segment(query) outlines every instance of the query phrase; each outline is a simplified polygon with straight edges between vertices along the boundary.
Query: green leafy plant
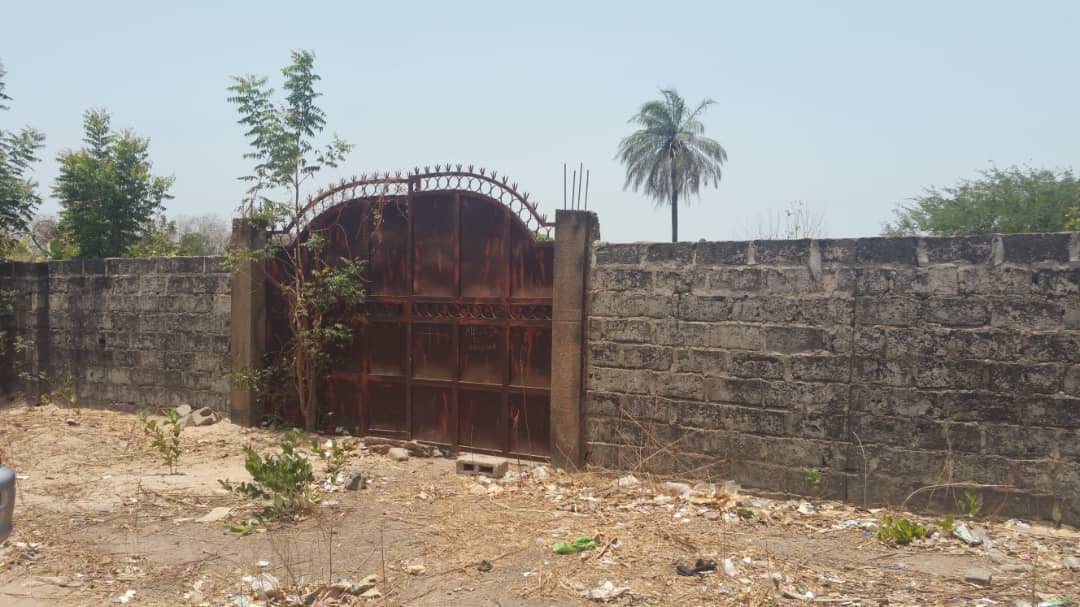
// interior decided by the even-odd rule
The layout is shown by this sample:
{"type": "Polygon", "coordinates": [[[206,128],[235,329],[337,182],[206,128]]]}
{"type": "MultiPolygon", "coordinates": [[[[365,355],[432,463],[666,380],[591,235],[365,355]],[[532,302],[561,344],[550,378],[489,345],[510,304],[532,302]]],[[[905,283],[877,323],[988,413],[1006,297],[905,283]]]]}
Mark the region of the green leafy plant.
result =
{"type": "MultiPolygon", "coordinates": [[[[13,240],[12,235],[25,232],[31,222],[35,210],[43,200],[37,192],[37,184],[32,178],[32,168],[39,160],[37,153],[44,147],[45,137],[40,131],[27,127],[17,132],[0,129],[0,254],[4,253],[8,241],[13,240]]],[[[6,71],[0,62],[0,111],[9,109],[7,102],[13,99],[5,93],[5,79],[6,71]]]]}
{"type": "Polygon", "coordinates": [[[160,454],[164,465],[168,467],[171,474],[178,474],[177,464],[182,453],[181,436],[183,425],[178,415],[174,409],[165,409],[161,412],[166,418],[160,425],[157,420],[151,419],[144,413],[140,415],[140,419],[143,424],[146,434],[152,438],[152,445],[160,454]]]}
{"type": "Polygon", "coordinates": [[[15,355],[12,366],[16,373],[16,377],[24,383],[24,390],[28,393],[37,391],[37,404],[41,405],[48,404],[51,399],[48,390],[40,389],[48,380],[47,370],[42,369],[34,371],[28,361],[33,355],[36,345],[34,340],[27,339],[22,336],[16,336],[11,343],[15,355]]]}
{"type": "Polygon", "coordinates": [[[311,444],[311,450],[318,454],[320,458],[325,464],[327,474],[331,482],[334,482],[339,473],[343,471],[347,463],[348,453],[355,448],[355,444],[347,439],[327,439],[321,443],[317,440],[313,440],[311,444]]]}
{"type": "Polygon", "coordinates": [[[311,504],[318,501],[317,495],[308,489],[314,478],[311,462],[297,449],[304,441],[304,435],[301,431],[293,429],[282,434],[279,453],[262,456],[250,446],[245,446],[245,468],[252,477],[252,482],[242,482],[235,485],[225,480],[218,481],[227,490],[263,503],[263,510],[248,520],[247,525],[288,516],[297,515],[307,510],[311,504]]]}
{"type": "Polygon", "coordinates": [[[948,514],[942,519],[938,521],[938,525],[945,534],[951,534],[954,528],[955,524],[955,519],[952,514],[948,514]]]}
{"type": "Polygon", "coordinates": [[[969,518],[977,517],[981,510],[982,505],[981,500],[978,496],[970,491],[965,491],[963,498],[956,501],[957,506],[961,514],[969,518]]]}
{"type": "Polygon", "coordinates": [[[736,511],[737,515],[742,519],[747,520],[753,519],[755,515],[752,509],[745,508],[738,508],[736,511]]]}
{"type": "Polygon", "coordinates": [[[254,226],[293,230],[288,239],[268,239],[265,246],[253,248],[232,247],[226,254],[225,265],[235,272],[273,259],[282,272],[265,274],[267,282],[276,290],[286,305],[290,338],[276,364],[287,370],[305,429],[314,430],[319,426],[319,391],[336,349],[352,340],[353,331],[349,319],[359,312],[364,299],[363,262],[346,257],[331,258],[326,252],[327,236],[336,225],[306,226],[301,235],[298,228],[307,222],[302,194],[306,183],[325,168],[337,167],[353,147],[336,136],[320,145],[318,140],[326,125],[326,114],[318,107],[316,85],[321,78],[314,71],[314,54],[308,51],[292,52],[292,62],[281,70],[286,94],[281,102],[274,101],[275,93],[264,76],[234,77],[228,101],[236,105],[251,148],[244,156],[254,162],[252,173],[240,178],[249,185],[241,211],[254,226]]]}
{"type": "Polygon", "coordinates": [[[823,478],[821,471],[815,467],[809,467],[804,469],[804,482],[811,491],[815,491],[819,489],[823,478]]]}
{"type": "Polygon", "coordinates": [[[60,390],[60,392],[68,406],[72,408],[77,408],[78,404],[78,394],[75,385],[74,377],[70,367],[65,369],[65,381],[63,386],[60,390]]]}
{"type": "Polygon", "coordinates": [[[927,534],[926,528],[905,518],[894,517],[887,515],[883,517],[878,529],[878,538],[883,541],[893,543],[899,545],[905,545],[910,544],[913,540],[925,538],[927,534]]]}
{"type": "Polygon", "coordinates": [[[1065,230],[1076,231],[1080,231],[1080,207],[1077,207],[1066,210],[1066,217],[1065,230]]]}
{"type": "Polygon", "coordinates": [[[149,139],[139,137],[131,130],[116,131],[111,128],[109,112],[99,109],[86,111],[83,116],[85,146],[77,151],[69,150],[61,152],[57,158],[59,173],[52,191],[61,204],[60,219],[61,231],[77,249],[78,257],[118,257],[127,254],[146,234],[160,227],[153,222],[155,215],[163,209],[163,202],[171,198],[168,192],[174,181],[173,177],[151,176],[152,163],[149,157],[149,139]]]}

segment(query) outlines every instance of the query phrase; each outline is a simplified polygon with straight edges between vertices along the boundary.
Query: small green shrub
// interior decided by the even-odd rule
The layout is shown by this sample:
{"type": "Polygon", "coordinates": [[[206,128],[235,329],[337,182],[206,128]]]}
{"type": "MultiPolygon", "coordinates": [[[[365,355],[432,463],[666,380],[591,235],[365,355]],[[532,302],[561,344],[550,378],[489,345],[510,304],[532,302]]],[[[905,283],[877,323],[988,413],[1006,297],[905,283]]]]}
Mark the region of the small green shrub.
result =
{"type": "Polygon", "coordinates": [[[252,482],[244,482],[234,485],[222,479],[218,482],[227,490],[263,502],[264,509],[246,524],[265,521],[301,513],[318,500],[318,496],[309,490],[309,485],[314,479],[311,463],[297,449],[304,439],[304,433],[294,429],[282,434],[279,453],[260,456],[251,446],[245,446],[245,468],[252,477],[252,482]]]}
{"type": "Polygon", "coordinates": [[[955,519],[952,514],[948,514],[942,519],[938,521],[938,525],[945,534],[951,534],[954,528],[955,524],[955,519]]]}
{"type": "Polygon", "coordinates": [[[145,413],[140,415],[146,434],[152,438],[152,445],[161,455],[163,465],[167,466],[171,474],[177,474],[177,465],[182,452],[181,440],[182,424],[174,408],[161,411],[166,419],[160,424],[155,420],[149,419],[145,413]]]}
{"type": "Polygon", "coordinates": [[[346,439],[328,439],[320,444],[318,440],[313,440],[311,444],[311,449],[318,454],[320,458],[326,465],[326,471],[331,482],[334,482],[338,474],[342,472],[347,464],[348,452],[352,450],[355,446],[353,442],[346,439]]]}
{"type": "Polygon", "coordinates": [[[927,534],[925,527],[904,518],[895,518],[887,515],[882,518],[878,531],[878,538],[883,541],[890,542],[900,545],[906,545],[911,543],[915,539],[920,539],[925,538],[927,534]]]}
{"type": "Polygon", "coordinates": [[[972,518],[977,517],[981,510],[982,505],[979,497],[970,491],[965,491],[962,499],[957,500],[957,506],[961,514],[967,517],[972,518]]]}
{"type": "Polygon", "coordinates": [[[817,467],[809,467],[804,469],[804,481],[809,488],[813,491],[815,491],[820,487],[822,480],[822,473],[817,467]]]}

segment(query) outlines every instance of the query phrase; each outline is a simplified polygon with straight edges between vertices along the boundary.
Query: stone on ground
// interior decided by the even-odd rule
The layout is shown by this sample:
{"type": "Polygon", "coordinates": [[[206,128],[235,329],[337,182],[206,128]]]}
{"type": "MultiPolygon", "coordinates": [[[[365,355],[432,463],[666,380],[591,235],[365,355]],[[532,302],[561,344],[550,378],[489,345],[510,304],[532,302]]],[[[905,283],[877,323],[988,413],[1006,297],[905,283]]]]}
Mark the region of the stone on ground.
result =
{"type": "Polygon", "coordinates": [[[398,447],[392,447],[387,452],[387,456],[391,458],[392,460],[402,462],[408,460],[410,455],[408,450],[398,447]]]}
{"type": "Polygon", "coordinates": [[[193,411],[190,416],[190,425],[195,426],[205,426],[215,424],[218,420],[218,416],[214,411],[207,407],[203,407],[203,408],[193,411]]]}

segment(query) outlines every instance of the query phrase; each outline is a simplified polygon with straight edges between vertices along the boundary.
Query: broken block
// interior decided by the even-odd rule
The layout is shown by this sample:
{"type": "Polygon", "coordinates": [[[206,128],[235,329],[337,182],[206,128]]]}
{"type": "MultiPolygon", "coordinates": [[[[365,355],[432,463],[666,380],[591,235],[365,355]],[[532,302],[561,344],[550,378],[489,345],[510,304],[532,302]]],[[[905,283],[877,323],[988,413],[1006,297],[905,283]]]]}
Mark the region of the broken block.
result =
{"type": "Polygon", "coordinates": [[[497,479],[502,477],[507,473],[509,461],[504,458],[479,454],[465,454],[458,457],[456,461],[456,470],[458,474],[477,475],[482,475],[497,479]]]}

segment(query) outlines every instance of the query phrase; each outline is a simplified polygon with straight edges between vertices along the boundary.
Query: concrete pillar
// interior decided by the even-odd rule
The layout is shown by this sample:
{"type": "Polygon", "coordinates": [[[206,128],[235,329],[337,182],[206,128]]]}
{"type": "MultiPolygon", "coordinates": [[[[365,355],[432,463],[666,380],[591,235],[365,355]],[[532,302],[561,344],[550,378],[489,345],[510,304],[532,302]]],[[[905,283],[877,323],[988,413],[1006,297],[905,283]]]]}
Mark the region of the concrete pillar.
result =
{"type": "Polygon", "coordinates": [[[580,468],[584,462],[584,448],[582,416],[584,389],[583,374],[586,309],[586,287],[588,278],[591,242],[599,237],[598,223],[595,213],[585,211],[557,210],[556,215],[556,231],[554,261],[552,331],[551,416],[551,456],[553,465],[571,469],[580,468]]]}
{"type": "MultiPolygon", "coordinates": [[[[231,345],[230,354],[232,371],[261,368],[265,349],[265,335],[266,317],[264,263],[260,262],[250,262],[233,271],[231,282],[231,345]]],[[[234,423],[251,426],[259,424],[264,413],[256,401],[254,391],[233,382],[230,394],[230,417],[234,423]]],[[[233,219],[231,246],[252,250],[258,250],[265,246],[267,234],[265,227],[261,223],[246,219],[233,219]]]]}

